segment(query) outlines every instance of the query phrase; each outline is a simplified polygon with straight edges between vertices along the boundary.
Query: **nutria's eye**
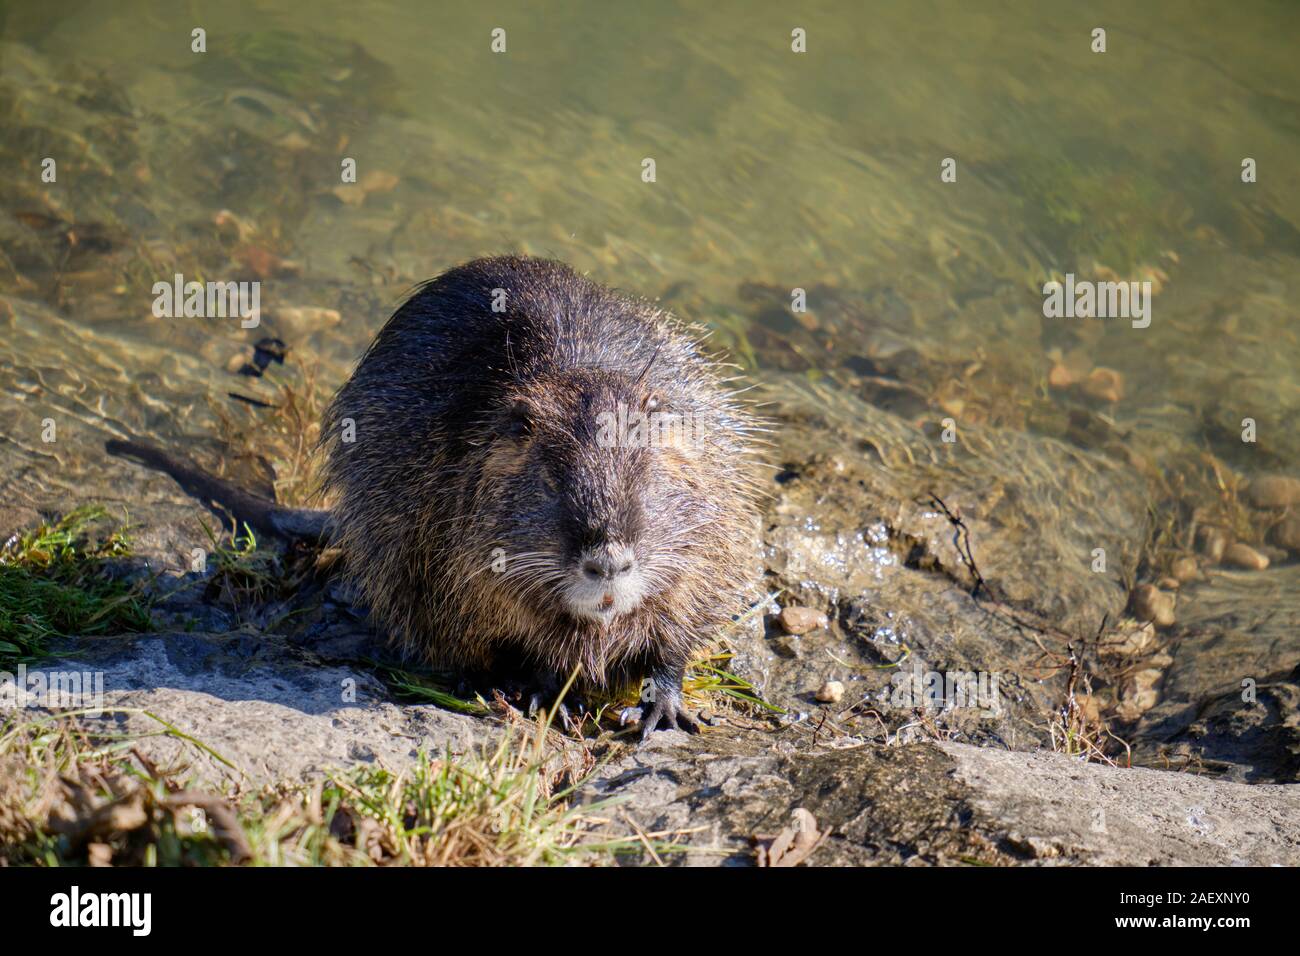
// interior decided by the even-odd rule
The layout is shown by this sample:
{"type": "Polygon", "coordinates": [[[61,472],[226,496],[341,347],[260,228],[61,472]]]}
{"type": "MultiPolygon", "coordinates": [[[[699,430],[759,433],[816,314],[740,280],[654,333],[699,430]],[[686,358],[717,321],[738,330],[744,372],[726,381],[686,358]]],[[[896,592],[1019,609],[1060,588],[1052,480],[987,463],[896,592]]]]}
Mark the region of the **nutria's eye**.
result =
{"type": "Polygon", "coordinates": [[[660,405],[660,399],[658,395],[652,392],[646,399],[644,403],[644,410],[647,412],[653,412],[659,409],[660,405]]]}

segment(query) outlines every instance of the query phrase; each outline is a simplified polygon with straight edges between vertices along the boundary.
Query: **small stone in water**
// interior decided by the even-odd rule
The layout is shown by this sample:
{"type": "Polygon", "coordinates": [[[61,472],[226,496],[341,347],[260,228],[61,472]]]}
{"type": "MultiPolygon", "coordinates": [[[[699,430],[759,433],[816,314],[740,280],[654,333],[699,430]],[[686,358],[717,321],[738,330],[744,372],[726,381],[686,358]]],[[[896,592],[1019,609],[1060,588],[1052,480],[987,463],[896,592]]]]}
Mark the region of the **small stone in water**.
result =
{"type": "Polygon", "coordinates": [[[1300,515],[1293,514],[1286,517],[1278,525],[1273,528],[1271,537],[1274,544],[1291,552],[1300,552],[1300,515]]]}
{"type": "Polygon", "coordinates": [[[779,620],[783,628],[790,634],[799,635],[827,626],[828,620],[825,614],[812,608],[789,606],[782,609],[779,616],[779,620]]]}
{"type": "Polygon", "coordinates": [[[341,320],[341,315],[337,310],[319,307],[295,307],[280,307],[273,310],[270,318],[272,323],[289,335],[296,337],[306,337],[316,332],[337,326],[341,320]]]}
{"type": "Polygon", "coordinates": [[[837,703],[842,700],[845,690],[843,683],[835,680],[831,680],[825,682],[819,689],[816,694],[816,698],[819,702],[830,703],[837,703]]]}
{"type": "Polygon", "coordinates": [[[1175,623],[1174,607],[1175,599],[1173,595],[1164,592],[1150,583],[1137,586],[1133,593],[1132,604],[1135,616],[1141,621],[1151,621],[1158,627],[1169,627],[1175,623]]]}
{"type": "Polygon", "coordinates": [[[1097,367],[1091,371],[1082,386],[1083,392],[1091,398],[1110,403],[1116,403],[1122,398],[1124,389],[1123,377],[1118,371],[1103,367],[1097,367]]]}
{"type": "Polygon", "coordinates": [[[1199,577],[1199,570],[1196,560],[1188,555],[1177,559],[1171,564],[1170,575],[1181,583],[1193,580],[1199,577]]]}
{"type": "Polygon", "coordinates": [[[1238,567],[1250,570],[1263,570],[1269,566],[1269,558],[1248,545],[1238,542],[1227,548],[1224,555],[1225,563],[1238,567]]]}
{"type": "Polygon", "coordinates": [[[1245,490],[1244,496],[1251,505],[1258,508],[1283,508],[1294,505],[1300,505],[1300,480],[1282,475],[1264,475],[1252,480],[1245,490]]]}

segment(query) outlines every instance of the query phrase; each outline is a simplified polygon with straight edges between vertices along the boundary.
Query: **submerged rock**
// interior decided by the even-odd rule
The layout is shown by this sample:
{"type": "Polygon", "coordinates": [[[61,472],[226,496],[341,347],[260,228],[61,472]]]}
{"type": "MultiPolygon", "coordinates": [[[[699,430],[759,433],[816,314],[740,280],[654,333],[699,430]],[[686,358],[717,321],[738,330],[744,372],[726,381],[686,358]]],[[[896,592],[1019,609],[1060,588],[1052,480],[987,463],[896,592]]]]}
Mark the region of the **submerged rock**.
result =
{"type": "Polygon", "coordinates": [[[1245,490],[1244,496],[1249,503],[1258,508],[1283,508],[1300,504],[1300,480],[1285,475],[1264,475],[1251,480],[1245,490]]]}
{"type": "Polygon", "coordinates": [[[788,606],[782,609],[778,617],[781,625],[787,633],[794,635],[801,635],[813,630],[826,627],[828,622],[826,614],[812,608],[792,606],[788,606]]]}
{"type": "Polygon", "coordinates": [[[1249,570],[1263,570],[1269,566],[1269,558],[1254,548],[1238,541],[1226,549],[1223,559],[1225,563],[1232,566],[1249,570]]]}
{"type": "Polygon", "coordinates": [[[1165,592],[1150,583],[1137,586],[1133,593],[1132,600],[1133,613],[1138,620],[1153,623],[1156,627],[1165,628],[1172,626],[1175,622],[1175,596],[1165,592]]]}

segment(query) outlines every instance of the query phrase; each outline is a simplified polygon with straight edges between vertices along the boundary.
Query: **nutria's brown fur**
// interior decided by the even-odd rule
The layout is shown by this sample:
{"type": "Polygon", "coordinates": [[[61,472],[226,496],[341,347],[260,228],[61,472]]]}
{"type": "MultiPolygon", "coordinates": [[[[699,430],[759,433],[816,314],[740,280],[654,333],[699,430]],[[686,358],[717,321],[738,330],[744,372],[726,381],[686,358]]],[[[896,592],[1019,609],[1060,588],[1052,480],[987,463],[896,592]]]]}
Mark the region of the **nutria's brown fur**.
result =
{"type": "Polygon", "coordinates": [[[660,724],[690,726],[679,708],[682,671],[691,654],[737,612],[753,560],[757,487],[753,435],[757,425],[694,335],[653,305],[604,288],[557,262],[503,256],[472,261],[424,284],[391,316],[329,408],[322,428],[326,491],[333,497],[331,537],[375,616],[402,645],[441,665],[477,672],[522,671],[542,693],[556,690],[580,664],[582,682],[598,688],[649,677],[645,732],[660,724]],[[625,426],[646,412],[682,416],[686,426],[652,440],[625,426]]]}
{"type": "Polygon", "coordinates": [[[346,567],[377,619],[398,642],[432,662],[494,678],[511,675],[545,703],[580,666],[580,682],[599,689],[647,677],[642,696],[643,736],[663,723],[692,729],[695,723],[680,710],[683,670],[692,653],[736,612],[756,559],[757,489],[754,432],[760,427],[692,333],[650,304],[601,287],[557,262],[504,256],[467,263],[423,285],[387,322],[329,408],[322,429],[327,492],[335,498],[330,512],[281,508],[152,445],[125,439],[107,442],[109,452],[134,457],[170,474],[187,489],[271,534],[327,540],[344,549],[346,567]],[[643,415],[669,427],[647,431],[643,415]]]}

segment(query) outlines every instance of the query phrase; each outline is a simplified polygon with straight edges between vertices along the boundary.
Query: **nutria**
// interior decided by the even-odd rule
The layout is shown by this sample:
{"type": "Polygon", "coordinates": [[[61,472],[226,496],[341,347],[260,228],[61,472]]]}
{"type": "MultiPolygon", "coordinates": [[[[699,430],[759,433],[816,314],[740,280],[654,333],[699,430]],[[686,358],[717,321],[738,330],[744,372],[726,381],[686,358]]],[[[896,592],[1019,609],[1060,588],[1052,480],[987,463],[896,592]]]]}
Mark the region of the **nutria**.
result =
{"type": "MultiPolygon", "coordinates": [[[[603,287],[556,262],[518,256],[474,260],[421,285],[385,324],[327,410],[322,428],[325,492],[333,501],[327,530],[312,524],[312,514],[244,501],[271,530],[298,534],[325,530],[376,619],[403,648],[467,674],[523,674],[534,702],[555,694],[577,669],[581,686],[599,690],[643,680],[642,739],[661,725],[697,729],[681,705],[683,671],[692,653],[736,611],[753,562],[756,521],[755,420],[692,332],[649,303],[603,287]]],[[[166,456],[150,462],[194,484],[195,471],[170,468],[166,456]]],[[[210,480],[199,492],[221,501],[210,480]]]]}

